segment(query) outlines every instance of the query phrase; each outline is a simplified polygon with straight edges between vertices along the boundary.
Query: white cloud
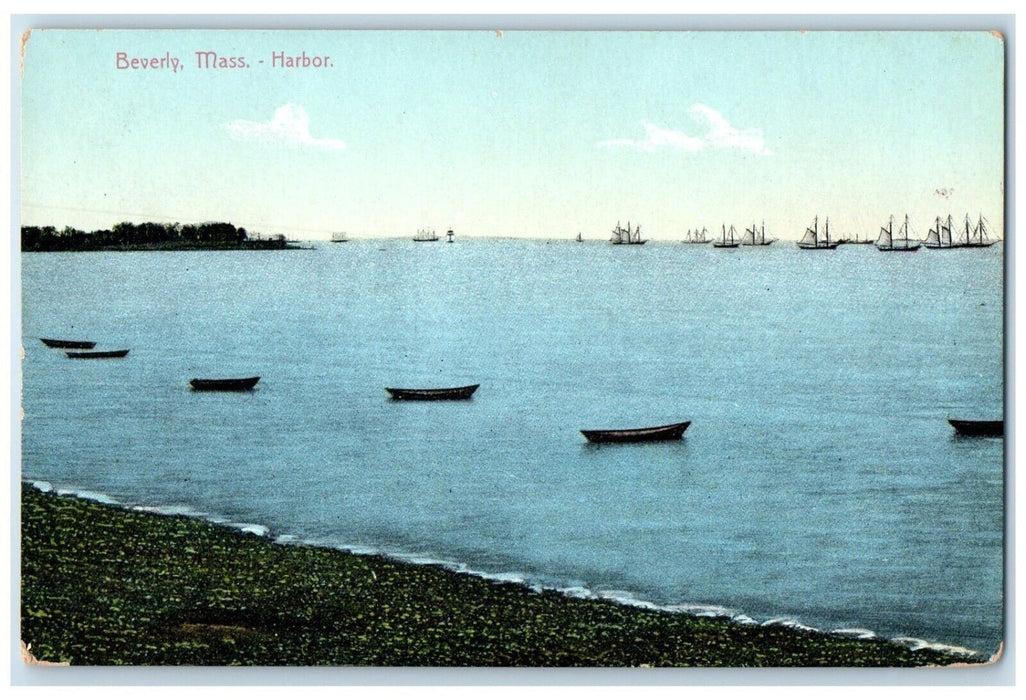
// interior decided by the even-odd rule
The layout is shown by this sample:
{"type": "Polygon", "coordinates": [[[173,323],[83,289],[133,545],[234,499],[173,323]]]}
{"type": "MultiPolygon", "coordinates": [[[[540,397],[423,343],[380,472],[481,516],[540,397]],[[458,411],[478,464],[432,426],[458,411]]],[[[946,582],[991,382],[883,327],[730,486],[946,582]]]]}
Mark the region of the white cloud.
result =
{"type": "Polygon", "coordinates": [[[290,103],[277,108],[269,122],[256,122],[239,119],[225,125],[233,139],[245,141],[254,141],[295,147],[305,146],[330,150],[341,150],[346,148],[346,144],[340,140],[328,138],[314,138],[310,132],[310,119],[305,109],[299,105],[290,103]]]}
{"type": "Polygon", "coordinates": [[[599,142],[599,147],[628,147],[648,151],[664,148],[695,152],[707,149],[724,149],[748,151],[758,155],[772,155],[771,151],[766,147],[761,129],[750,129],[740,130],[730,125],[724,117],[716,110],[703,104],[694,104],[689,111],[689,115],[705,132],[699,136],[691,136],[682,131],[663,128],[647,122],[643,123],[647,135],[642,140],[626,139],[612,139],[599,142]]]}

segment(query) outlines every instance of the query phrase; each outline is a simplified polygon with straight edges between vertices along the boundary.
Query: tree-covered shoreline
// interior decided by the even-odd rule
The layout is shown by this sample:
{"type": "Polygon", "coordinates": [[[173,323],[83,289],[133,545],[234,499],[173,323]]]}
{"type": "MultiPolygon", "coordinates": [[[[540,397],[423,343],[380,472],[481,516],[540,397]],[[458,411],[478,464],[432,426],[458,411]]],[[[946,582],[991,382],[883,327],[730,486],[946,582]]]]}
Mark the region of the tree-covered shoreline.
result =
{"type": "Polygon", "coordinates": [[[197,224],[163,223],[148,222],[137,224],[122,221],[111,228],[88,232],[68,226],[59,230],[54,226],[22,226],[21,231],[21,252],[163,250],[271,250],[293,248],[282,234],[269,237],[251,237],[247,230],[222,221],[197,224]]]}
{"type": "Polygon", "coordinates": [[[986,659],[929,649],[914,649],[883,639],[858,639],[778,626],[744,625],[732,621],[628,606],[605,600],[581,599],[428,566],[310,546],[286,545],[197,519],[140,512],[22,487],[21,638],[40,660],[77,665],[234,665],[634,667],[638,666],[801,667],[896,667],[982,664],[986,659]]]}

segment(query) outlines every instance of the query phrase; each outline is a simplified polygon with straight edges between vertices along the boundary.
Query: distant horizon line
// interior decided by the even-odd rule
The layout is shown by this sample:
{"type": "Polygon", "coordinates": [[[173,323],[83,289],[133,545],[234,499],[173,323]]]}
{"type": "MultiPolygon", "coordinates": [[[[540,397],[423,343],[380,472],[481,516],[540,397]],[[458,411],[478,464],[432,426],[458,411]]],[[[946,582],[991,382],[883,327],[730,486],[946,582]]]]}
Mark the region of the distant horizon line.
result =
{"type": "MultiPolygon", "coordinates": [[[[225,223],[246,231],[247,236],[253,240],[270,239],[283,235],[288,242],[349,242],[359,240],[413,240],[416,233],[384,234],[352,234],[347,230],[307,229],[297,228],[295,234],[288,233],[288,227],[273,226],[278,231],[267,233],[245,226],[236,225],[229,220],[208,219],[195,223],[153,219],[136,223],[128,220],[115,222],[136,225],[140,223],[175,224],[186,226],[196,226],[204,224],[225,223]],[[339,234],[346,236],[345,241],[335,241],[332,237],[339,234]],[[316,236],[303,236],[302,231],[321,234],[316,236]]],[[[445,240],[446,231],[454,231],[454,239],[499,240],[524,240],[581,242],[594,241],[610,242],[610,236],[587,236],[583,232],[557,235],[528,234],[512,234],[458,233],[451,227],[438,234],[437,242],[454,242],[445,240]],[[576,240],[578,235],[582,236],[581,241],[576,240]]],[[[687,241],[688,233],[700,233],[702,229],[692,228],[672,236],[653,235],[643,239],[647,242],[679,243],[687,241]]],[[[875,239],[879,234],[879,229],[874,233],[845,229],[830,237],[838,240],[855,238],[865,240],[871,236],[875,239]]],[[[789,228],[787,236],[768,232],[775,242],[799,242],[809,227],[808,223],[800,233],[789,228]]],[[[39,228],[53,227],[59,231],[65,228],[77,228],[71,225],[37,224],[21,223],[18,228],[34,227],[39,228]]],[[[714,228],[704,227],[711,244],[720,234],[714,228]]],[[[90,230],[76,229],[87,234],[110,229],[105,227],[90,230]]],[[[996,240],[1004,240],[1004,226],[1000,235],[996,240]]],[[[966,212],[965,217],[973,221],[973,217],[966,212]]],[[[738,234],[742,230],[732,224],[738,234]]],[[[958,217],[959,222],[964,217],[958,217]]]]}

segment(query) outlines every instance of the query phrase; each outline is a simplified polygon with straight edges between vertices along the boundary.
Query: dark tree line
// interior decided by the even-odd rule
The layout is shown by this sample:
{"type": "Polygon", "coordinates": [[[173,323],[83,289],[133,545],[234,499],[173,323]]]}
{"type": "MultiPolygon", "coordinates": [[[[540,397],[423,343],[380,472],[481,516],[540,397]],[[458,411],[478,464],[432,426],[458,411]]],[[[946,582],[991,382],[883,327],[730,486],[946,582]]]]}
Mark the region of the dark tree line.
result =
{"type": "Polygon", "coordinates": [[[140,248],[146,249],[231,248],[283,248],[287,245],[283,235],[268,239],[250,239],[245,229],[236,227],[229,223],[215,222],[199,224],[159,223],[148,222],[137,224],[122,222],[109,229],[87,232],[69,227],[58,230],[54,227],[23,226],[21,230],[21,251],[69,251],[140,248]]]}

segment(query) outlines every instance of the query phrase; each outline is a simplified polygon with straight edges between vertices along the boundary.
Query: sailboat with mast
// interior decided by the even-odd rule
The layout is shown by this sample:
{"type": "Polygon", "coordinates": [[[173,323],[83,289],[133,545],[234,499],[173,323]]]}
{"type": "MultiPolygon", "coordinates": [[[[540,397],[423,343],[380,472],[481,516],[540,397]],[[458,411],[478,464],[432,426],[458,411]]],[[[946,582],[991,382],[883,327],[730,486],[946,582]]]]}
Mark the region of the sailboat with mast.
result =
{"type": "Polygon", "coordinates": [[[713,242],[713,247],[720,248],[737,248],[740,244],[740,239],[735,238],[736,230],[733,224],[728,230],[724,223],[722,229],[721,240],[713,242]]]}
{"type": "Polygon", "coordinates": [[[800,249],[809,250],[830,250],[835,249],[839,246],[839,241],[831,241],[829,231],[829,218],[827,217],[825,221],[825,229],[823,237],[820,236],[818,225],[818,214],[814,220],[813,227],[808,227],[804,236],[797,244],[800,249]]]}
{"type": "Polygon", "coordinates": [[[935,227],[930,229],[926,238],[923,242],[923,246],[930,249],[952,249],[962,247],[964,244],[955,241],[952,236],[952,218],[949,214],[946,223],[941,221],[940,217],[936,217],[935,227]]]}
{"type": "Polygon", "coordinates": [[[963,247],[990,247],[997,241],[991,240],[987,234],[984,216],[980,215],[976,226],[971,226],[969,217],[967,213],[965,223],[965,227],[966,241],[963,247]]]}
{"type": "Polygon", "coordinates": [[[746,228],[745,233],[741,240],[741,245],[746,246],[767,246],[772,244],[777,239],[771,239],[767,240],[765,236],[765,225],[763,220],[761,228],[757,229],[754,223],[750,229],[746,228]]]}
{"type": "Polygon", "coordinates": [[[418,229],[416,236],[412,239],[416,242],[431,242],[438,241],[439,237],[433,229],[423,228],[425,229],[418,229]]]}
{"type": "Polygon", "coordinates": [[[690,244],[707,244],[712,240],[708,235],[708,231],[706,227],[704,227],[700,230],[697,228],[693,229],[689,229],[685,238],[681,243],[690,244]]]}
{"type": "Polygon", "coordinates": [[[632,231],[629,221],[626,229],[622,228],[619,221],[616,227],[610,240],[613,245],[642,245],[648,241],[641,238],[640,225],[635,227],[632,231]]]}
{"type": "Polygon", "coordinates": [[[909,218],[906,213],[904,222],[899,231],[899,236],[895,237],[893,231],[893,216],[890,217],[887,227],[881,227],[881,232],[876,244],[877,249],[886,252],[916,252],[920,247],[920,241],[914,241],[909,238],[909,218]]]}

